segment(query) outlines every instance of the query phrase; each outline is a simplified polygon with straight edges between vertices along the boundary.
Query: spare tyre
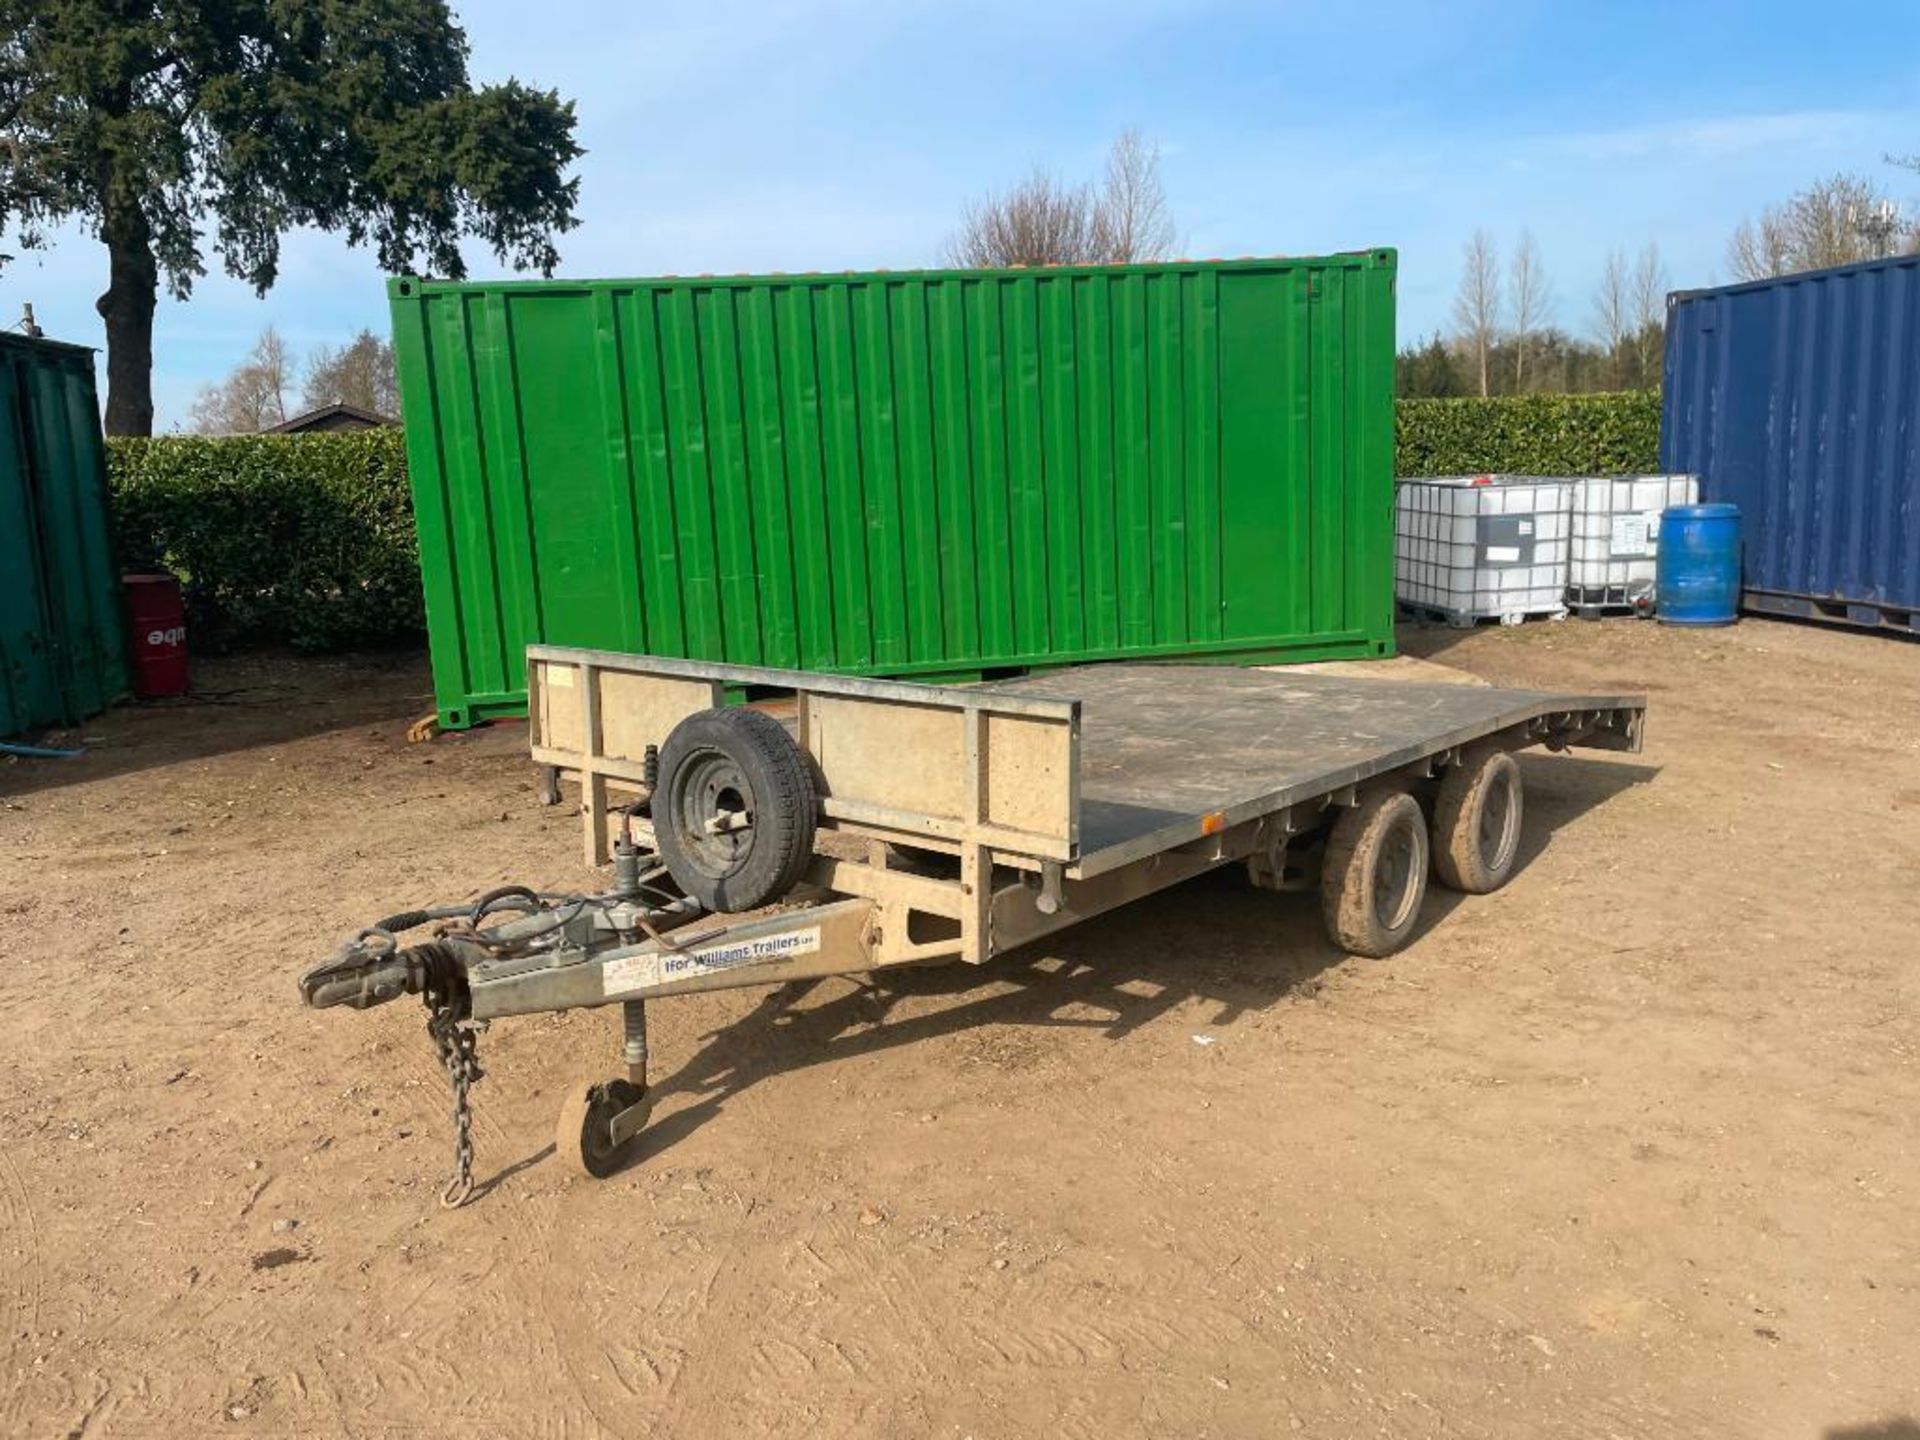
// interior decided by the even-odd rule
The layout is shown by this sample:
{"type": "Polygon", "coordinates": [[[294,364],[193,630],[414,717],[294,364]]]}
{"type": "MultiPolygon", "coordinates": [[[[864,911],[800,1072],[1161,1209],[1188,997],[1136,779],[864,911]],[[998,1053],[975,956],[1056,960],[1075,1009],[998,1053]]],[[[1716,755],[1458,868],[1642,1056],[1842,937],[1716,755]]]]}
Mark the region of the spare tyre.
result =
{"type": "Polygon", "coordinates": [[[662,861],[681,888],[709,910],[731,914],[756,908],[784,896],[802,877],[811,857],[816,824],[816,793],[808,760],[784,727],[769,715],[746,707],[700,711],[679,722],[662,746],[651,811],[662,861]]]}

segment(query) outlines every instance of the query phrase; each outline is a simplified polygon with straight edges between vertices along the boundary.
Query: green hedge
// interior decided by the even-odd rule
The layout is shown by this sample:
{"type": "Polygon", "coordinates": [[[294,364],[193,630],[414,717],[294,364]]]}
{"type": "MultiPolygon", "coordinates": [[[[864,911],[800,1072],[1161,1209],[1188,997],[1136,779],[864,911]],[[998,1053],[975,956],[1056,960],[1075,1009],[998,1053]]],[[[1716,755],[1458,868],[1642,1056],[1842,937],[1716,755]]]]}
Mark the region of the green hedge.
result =
{"type": "Polygon", "coordinates": [[[213,438],[110,439],[107,449],[117,537],[124,568],[161,565],[182,576],[196,645],[213,649],[253,643],[287,643],[301,649],[326,650],[387,641],[417,632],[423,623],[419,568],[401,430],[387,429],[339,434],[213,438]]]}
{"type": "Polygon", "coordinates": [[[1404,477],[1487,473],[1583,475],[1657,472],[1661,404],[1658,390],[1608,393],[1451,399],[1404,399],[1397,402],[1396,473],[1404,477]]]}
{"type": "MultiPolygon", "coordinates": [[[[383,642],[414,634],[423,626],[418,560],[401,430],[386,429],[345,434],[216,438],[175,437],[107,442],[118,538],[126,567],[162,565],[183,577],[197,645],[207,648],[283,642],[305,649],[335,649],[383,642]]],[[[1657,467],[1659,404],[1657,391],[1614,394],[1401,400],[1397,407],[1397,474],[1409,476],[1470,473],[1591,474],[1649,472],[1657,467]]]]}

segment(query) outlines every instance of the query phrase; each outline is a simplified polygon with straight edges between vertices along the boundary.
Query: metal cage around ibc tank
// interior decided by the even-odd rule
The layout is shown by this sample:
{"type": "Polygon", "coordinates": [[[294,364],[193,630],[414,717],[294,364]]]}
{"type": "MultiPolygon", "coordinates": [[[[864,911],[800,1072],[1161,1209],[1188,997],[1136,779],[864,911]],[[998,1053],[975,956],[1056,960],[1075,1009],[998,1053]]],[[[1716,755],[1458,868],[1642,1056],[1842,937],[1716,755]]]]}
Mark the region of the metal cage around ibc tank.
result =
{"type": "Polygon", "coordinates": [[[1406,478],[1397,487],[1395,534],[1395,593],[1401,608],[1414,615],[1466,628],[1487,619],[1515,625],[1529,619],[1560,619],[1565,613],[1572,483],[1562,478],[1508,475],[1406,478]]]}

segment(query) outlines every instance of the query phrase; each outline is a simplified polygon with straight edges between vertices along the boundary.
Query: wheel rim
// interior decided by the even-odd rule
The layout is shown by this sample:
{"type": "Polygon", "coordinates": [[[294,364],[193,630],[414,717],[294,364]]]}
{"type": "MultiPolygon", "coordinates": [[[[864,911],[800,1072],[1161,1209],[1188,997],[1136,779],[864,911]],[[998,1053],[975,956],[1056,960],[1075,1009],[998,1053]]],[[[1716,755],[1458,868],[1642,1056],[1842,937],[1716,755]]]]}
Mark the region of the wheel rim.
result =
{"type": "Polygon", "coordinates": [[[1395,824],[1383,841],[1377,854],[1373,878],[1373,905],[1378,922],[1388,931],[1397,930],[1408,922],[1418,902],[1424,860],[1417,831],[1408,823],[1395,824]]]}
{"type": "Polygon", "coordinates": [[[690,755],[676,772],[668,809],[681,846],[690,862],[703,873],[716,879],[738,870],[751,852],[753,840],[754,800],[751,786],[738,765],[719,751],[707,750],[690,755]]]}
{"type": "Polygon", "coordinates": [[[609,1128],[616,1108],[605,1100],[597,1100],[588,1107],[582,1135],[582,1148],[589,1159],[597,1164],[605,1162],[615,1150],[609,1128]]]}
{"type": "Polygon", "coordinates": [[[1516,780],[1512,771],[1503,767],[1495,784],[1489,787],[1484,795],[1476,829],[1476,836],[1483,865],[1489,871],[1497,874],[1510,862],[1517,845],[1519,826],[1519,808],[1515,801],[1516,780]]]}
{"type": "MultiPolygon", "coordinates": [[[[587,1088],[579,1098],[578,1125],[579,1158],[586,1173],[599,1178],[607,1177],[622,1166],[638,1138],[638,1133],[617,1144],[612,1137],[611,1124],[620,1113],[643,1100],[645,1092],[625,1081],[615,1079],[587,1088]]],[[[563,1111],[560,1139],[563,1146],[567,1140],[568,1111],[563,1111]]]]}

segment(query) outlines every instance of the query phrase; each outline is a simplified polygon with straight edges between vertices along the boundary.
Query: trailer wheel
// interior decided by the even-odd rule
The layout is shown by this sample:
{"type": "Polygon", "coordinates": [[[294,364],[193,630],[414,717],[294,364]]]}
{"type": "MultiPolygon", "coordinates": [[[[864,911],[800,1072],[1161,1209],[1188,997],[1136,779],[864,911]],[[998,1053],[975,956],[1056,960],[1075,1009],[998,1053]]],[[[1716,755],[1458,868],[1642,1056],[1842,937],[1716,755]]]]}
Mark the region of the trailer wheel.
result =
{"type": "Polygon", "coordinates": [[[1335,944],[1352,954],[1378,958],[1397,952],[1412,938],[1425,893],[1429,863],[1428,829],[1418,802],[1404,791],[1378,791],[1338,818],[1326,847],[1322,876],[1322,910],[1327,929],[1335,944]]]}
{"type": "Polygon", "coordinates": [[[1497,750],[1449,769],[1443,778],[1435,802],[1431,836],[1434,867],[1439,881],[1450,888],[1471,894],[1488,894],[1506,883],[1516,866],[1523,813],[1523,785],[1519,766],[1511,754],[1497,750]]]}
{"type": "Polygon", "coordinates": [[[637,1149],[641,1126],[635,1125],[625,1140],[614,1140],[612,1126],[615,1118],[642,1102],[645,1092],[629,1081],[617,1079],[600,1083],[575,1085],[563,1104],[556,1128],[556,1150],[580,1172],[594,1179],[606,1179],[624,1166],[637,1149]]]}
{"type": "Polygon", "coordinates": [[[685,718],[671,731],[659,753],[659,779],[651,806],[661,857],[680,888],[711,911],[730,914],[751,910],[783,896],[801,877],[811,857],[816,821],[816,796],[810,767],[795,742],[779,722],[761,711],[739,708],[702,711],[685,718]]]}

